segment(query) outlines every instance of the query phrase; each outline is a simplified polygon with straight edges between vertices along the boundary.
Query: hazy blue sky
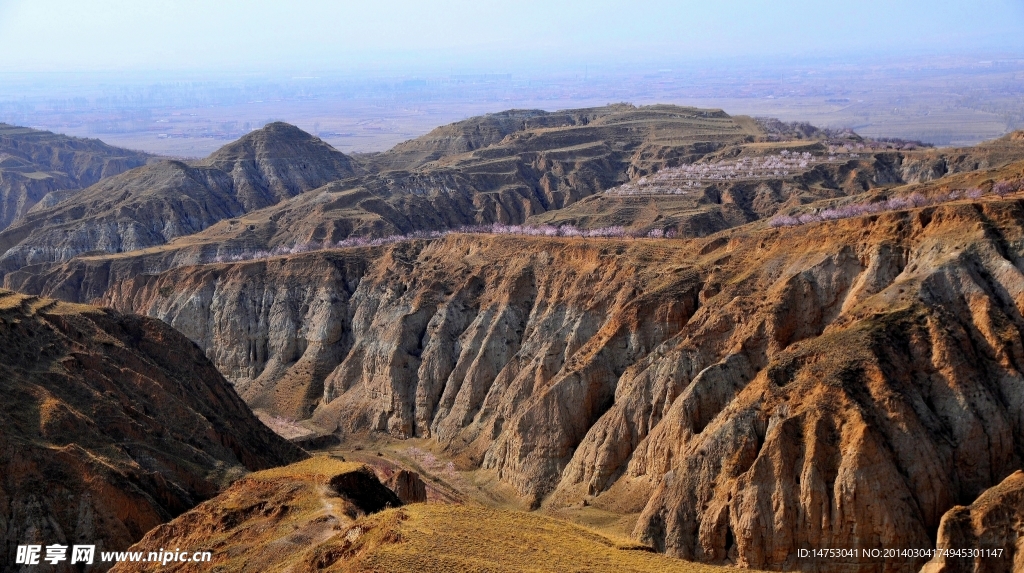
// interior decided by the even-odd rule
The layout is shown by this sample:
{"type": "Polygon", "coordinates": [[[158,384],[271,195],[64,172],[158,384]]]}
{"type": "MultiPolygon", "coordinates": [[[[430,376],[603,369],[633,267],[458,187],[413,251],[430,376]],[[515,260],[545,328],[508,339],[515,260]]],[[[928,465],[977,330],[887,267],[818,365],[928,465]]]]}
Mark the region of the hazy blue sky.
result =
{"type": "Polygon", "coordinates": [[[724,0],[684,1],[653,0],[517,1],[455,0],[433,2],[420,0],[361,0],[357,2],[313,0],[0,0],[0,71],[49,71],[105,69],[164,70],[201,69],[326,69],[359,71],[368,67],[499,68],[564,60],[623,63],[640,59],[669,61],[711,57],[782,55],[809,56],[872,52],[902,53],[928,51],[967,53],[998,51],[1024,55],[1024,0],[846,0],[724,0]]]}

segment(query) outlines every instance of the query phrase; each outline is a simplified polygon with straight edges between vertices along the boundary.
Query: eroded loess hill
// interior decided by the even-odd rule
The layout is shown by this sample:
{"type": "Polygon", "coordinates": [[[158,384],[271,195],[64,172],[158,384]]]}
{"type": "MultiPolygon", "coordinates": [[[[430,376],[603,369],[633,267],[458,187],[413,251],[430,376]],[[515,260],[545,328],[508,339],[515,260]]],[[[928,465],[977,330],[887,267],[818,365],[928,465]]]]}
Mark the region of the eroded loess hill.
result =
{"type": "Polygon", "coordinates": [[[14,547],[20,544],[99,544],[97,551],[122,549],[139,540],[147,531],[217,494],[224,485],[248,472],[298,460],[305,455],[263,426],[195,345],[160,321],[0,291],[0,387],[3,391],[0,424],[0,562],[14,564],[14,547]]]}
{"type": "Polygon", "coordinates": [[[526,223],[536,225],[573,225],[584,228],[622,226],[638,230],[656,229],[673,230],[682,236],[703,237],[725,229],[768,218],[776,214],[825,200],[855,197],[869,191],[880,193],[909,184],[921,184],[971,175],[979,182],[986,178],[977,176],[1002,170],[1024,159],[1024,132],[1016,132],[999,139],[968,148],[924,149],[906,150],[858,148],[865,141],[853,134],[830,141],[821,133],[818,139],[744,143],[727,146],[702,158],[696,165],[717,166],[736,164],[738,160],[777,156],[782,152],[811,153],[814,158],[828,157],[829,150],[845,144],[857,154],[838,153],[833,161],[815,163],[786,175],[745,179],[733,172],[734,180],[724,181],[703,180],[694,188],[672,189],[680,184],[641,186],[639,193],[622,193],[622,188],[615,188],[583,199],[563,209],[532,215],[526,223]]]}
{"type": "MultiPolygon", "coordinates": [[[[168,547],[201,548],[214,553],[209,564],[173,563],[158,568],[165,571],[284,572],[328,571],[349,573],[383,571],[398,573],[438,573],[450,571],[543,572],[715,573],[722,569],[676,560],[650,553],[645,547],[615,540],[569,523],[532,514],[454,505],[420,503],[398,508],[396,498],[390,510],[380,502],[390,494],[365,467],[318,456],[305,462],[252,475],[235,483],[228,491],[150,533],[131,550],[152,553],[168,547]],[[369,499],[377,491],[380,499],[369,499]]],[[[155,565],[122,563],[113,572],[152,571],[155,565]]]]}
{"type": "MultiPolygon", "coordinates": [[[[176,215],[159,215],[159,237],[137,241],[134,223],[128,226],[127,243],[98,238],[104,228],[86,227],[91,238],[71,249],[87,211],[71,213],[41,225],[26,238],[11,232],[0,236],[0,249],[9,248],[0,268],[10,286],[24,279],[6,277],[20,273],[41,274],[54,260],[107,258],[122,266],[129,257],[147,273],[187,264],[243,258],[261,250],[295,251],[333,245],[350,237],[379,237],[486,224],[573,225],[583,228],[626,227],[632,232],[667,231],[686,237],[700,237],[824,201],[840,201],[870,191],[883,194],[903,184],[943,180],[960,173],[986,173],[1024,157],[1024,140],[1011,136],[968,149],[930,150],[885,150],[850,133],[837,140],[811,127],[780,140],[749,118],[729,116],[720,111],[666,106],[616,106],[559,112],[512,111],[488,115],[445,126],[383,154],[360,157],[367,174],[339,180],[260,209],[196,219],[202,223],[175,231],[176,215]],[[812,156],[810,165],[792,172],[784,170],[745,179],[733,172],[729,181],[700,180],[683,189],[669,185],[669,193],[624,194],[622,190],[685,165],[720,167],[742,161],[761,161],[784,154],[812,156]],[[86,243],[114,254],[83,253],[86,243]],[[859,153],[832,155],[839,148],[859,153]]],[[[233,158],[246,148],[244,140],[215,155],[233,158]]],[[[145,210],[136,218],[141,221],[154,214],[145,210]]],[[[112,205],[134,199],[114,198],[112,205]]]]}
{"type": "Polygon", "coordinates": [[[45,208],[100,180],[146,164],[156,159],[145,153],[112,147],[96,140],[74,138],[48,132],[4,124],[0,124],[0,231],[22,218],[33,208],[45,208]]]}
{"type": "Polygon", "coordinates": [[[272,205],[335,180],[353,176],[362,171],[348,157],[299,129],[283,123],[272,123],[219,150],[206,159],[199,162],[163,161],[107,179],[52,207],[37,209],[0,234],[0,269],[6,272],[30,264],[64,261],[86,252],[119,253],[163,244],[174,238],[198,232],[219,221],[272,205]]]}
{"type": "Polygon", "coordinates": [[[426,135],[399,144],[387,152],[364,155],[360,157],[368,167],[376,171],[411,170],[443,158],[462,154],[500,143],[511,134],[521,131],[582,126],[608,115],[635,109],[628,105],[612,105],[607,107],[551,112],[540,110],[511,110],[475,117],[436,128],[426,135]]]}
{"type": "MultiPolygon", "coordinates": [[[[110,267],[77,268],[72,276],[48,278],[47,288],[73,295],[77,286],[92,285],[109,305],[162,318],[196,341],[252,405],[353,437],[372,431],[434,439],[464,468],[482,468],[515,488],[529,503],[558,507],[582,501],[617,512],[642,512],[634,536],[658,549],[686,559],[761,568],[813,569],[822,565],[796,558],[799,547],[933,547],[942,515],[956,504],[966,504],[1022,467],[1024,456],[1024,354],[1020,334],[1024,324],[1024,202],[994,197],[781,229],[748,226],[698,241],[538,239],[460,235],[370,249],[337,250],[245,263],[188,267],[110,282],[110,267]]],[[[910,571],[924,560],[859,560],[836,564],[852,571],[910,571]]]]}
{"type": "Polygon", "coordinates": [[[194,571],[253,572],[320,570],[324,564],[323,545],[348,530],[357,519],[366,515],[402,505],[394,493],[381,484],[371,470],[365,466],[328,457],[314,457],[298,463],[255,473],[235,482],[226,491],[170,522],[154,529],[129,550],[147,553],[169,548],[189,548],[190,552],[209,551],[213,554],[210,562],[156,564],[123,562],[113,568],[112,572],[151,571],[155,568],[170,571],[194,571]]]}
{"type": "MultiPolygon", "coordinates": [[[[764,223],[748,224],[698,240],[549,239],[460,234],[373,248],[331,250],[246,262],[168,268],[173,250],[77,259],[49,269],[26,267],[4,277],[8,285],[76,300],[91,300],[163,319],[195,341],[250,405],[357,441],[373,433],[432,440],[460,469],[487,474],[518,493],[524,505],[554,510],[584,503],[604,511],[637,516],[635,538],[671,555],[704,562],[790,570],[913,571],[924,565],[925,558],[816,560],[798,558],[797,549],[815,547],[926,549],[966,531],[945,526],[991,514],[984,496],[1011,500],[1000,487],[1024,462],[1024,273],[1024,201],[991,195],[925,207],[775,229],[764,223]]],[[[938,194],[1020,177],[1024,163],[1003,164],[1020,142],[1012,137],[994,147],[990,166],[892,192],[938,194]]],[[[280,204],[306,208],[254,213],[305,234],[331,213],[331,187],[280,204]]],[[[558,139],[570,128],[540,128],[506,135],[497,145],[421,163],[416,178],[441,165],[470,164],[517,137],[558,139]]],[[[971,538],[1007,541],[1008,559],[1018,559],[1012,515],[978,518],[971,538]]],[[[790,207],[794,212],[875,198],[875,193],[790,207]]],[[[228,221],[206,230],[213,245],[232,244],[228,221]]],[[[260,224],[240,220],[259,242],[260,224]]]]}
{"type": "Polygon", "coordinates": [[[308,243],[337,242],[351,236],[376,237],[489,223],[521,223],[531,216],[563,208],[587,197],[669,164],[694,160],[723,147],[764,137],[753,119],[730,116],[719,110],[705,110],[666,105],[639,107],[621,105],[560,112],[509,112],[485,116],[440,128],[425,137],[400,145],[390,152],[366,159],[370,169],[382,169],[359,178],[341,181],[233,220],[226,220],[192,236],[180,239],[166,248],[179,251],[202,251],[209,259],[242,251],[308,243]]]}

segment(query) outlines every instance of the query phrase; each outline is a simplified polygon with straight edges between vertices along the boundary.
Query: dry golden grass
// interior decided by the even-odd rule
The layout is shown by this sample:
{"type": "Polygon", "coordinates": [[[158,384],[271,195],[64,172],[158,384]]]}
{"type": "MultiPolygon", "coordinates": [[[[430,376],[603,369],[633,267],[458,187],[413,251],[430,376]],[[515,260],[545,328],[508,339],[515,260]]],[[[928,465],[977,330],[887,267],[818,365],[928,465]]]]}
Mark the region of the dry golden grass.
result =
{"type": "Polygon", "coordinates": [[[471,572],[508,573],[518,572],[597,573],[717,573],[724,568],[687,562],[651,552],[648,548],[565,521],[533,513],[464,505],[421,503],[387,510],[353,520],[352,504],[326,484],[333,477],[365,467],[361,464],[320,456],[294,464],[253,474],[235,483],[226,492],[149,533],[132,551],[154,551],[161,547],[202,548],[213,552],[212,563],[172,563],[165,566],[143,563],[121,563],[112,570],[117,573],[150,571],[198,573],[213,570],[225,573],[296,573],[330,571],[337,573],[456,573],[471,572]]]}
{"type": "Polygon", "coordinates": [[[617,540],[567,522],[530,513],[457,505],[417,504],[382,512],[358,521],[345,537],[354,541],[344,552],[359,555],[354,561],[342,565],[336,570],[358,572],[373,571],[431,573],[481,572],[498,573],[528,572],[589,573],[614,572],[686,573],[719,572],[724,568],[688,562],[657,554],[626,540],[617,540]]]}
{"type": "Polygon", "coordinates": [[[279,467],[250,474],[249,478],[266,481],[288,478],[301,479],[311,479],[318,482],[320,478],[328,479],[343,474],[358,471],[364,464],[353,462],[346,462],[330,456],[317,456],[286,466],[279,467]]]}

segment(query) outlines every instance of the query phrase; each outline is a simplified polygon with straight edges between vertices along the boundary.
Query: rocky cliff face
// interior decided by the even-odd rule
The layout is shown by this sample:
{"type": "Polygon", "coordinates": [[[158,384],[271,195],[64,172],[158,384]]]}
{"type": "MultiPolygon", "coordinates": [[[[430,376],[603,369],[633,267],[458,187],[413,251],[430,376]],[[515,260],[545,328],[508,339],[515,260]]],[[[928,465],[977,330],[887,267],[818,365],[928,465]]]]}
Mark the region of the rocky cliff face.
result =
{"type": "MultiPolygon", "coordinates": [[[[77,259],[44,272],[30,266],[4,277],[22,289],[105,304],[162,319],[195,341],[250,405],[351,438],[374,432],[436,440],[461,468],[480,468],[515,489],[529,505],[557,508],[585,502],[599,509],[639,514],[634,537],[671,555],[713,563],[792,570],[911,571],[924,565],[924,557],[819,561],[798,557],[804,548],[933,548],[948,515],[1020,469],[1024,460],[1024,345],[1024,202],[991,196],[777,230],[755,223],[690,241],[532,238],[462,234],[372,248],[331,250],[239,263],[167,267],[185,249],[77,259]]],[[[500,186],[520,175],[493,175],[520,160],[484,160],[499,147],[558,141],[570,128],[512,133],[490,147],[434,160],[422,171],[357,180],[364,187],[330,186],[252,215],[280,232],[332,238],[326,220],[391,221],[354,213],[347,194],[379,199],[389,185],[441,176],[483,181],[488,168],[500,186]]],[[[915,191],[940,193],[1022,176],[1019,165],[944,178],[915,191]]],[[[227,220],[203,233],[213,245],[240,239],[227,220]]],[[[720,196],[739,213],[757,206],[757,193],[720,196]]],[[[833,180],[860,185],[870,178],[857,163],[833,180]]],[[[577,176],[613,156],[604,153],[595,164],[572,156],[577,176]]],[[[407,192],[391,216],[417,212],[407,192]]],[[[621,120],[602,133],[628,133],[636,124],[621,120]]],[[[1014,154],[1016,139],[988,155],[1014,154]]],[[[604,117],[578,129],[596,130],[604,117]]],[[[671,112],[640,108],[639,115],[671,112]]],[[[680,122],[704,121],[691,113],[680,122]]],[[[376,202],[382,214],[394,204],[376,202]]],[[[802,202],[799,190],[785,200],[802,202]]]]}
{"type": "MultiPolygon", "coordinates": [[[[797,549],[811,547],[931,547],[944,512],[971,500],[1021,467],[1024,451],[1021,302],[1024,298],[1024,205],[1014,200],[957,203],[787,229],[744,228],[701,241],[627,241],[458,236],[371,249],[333,251],[247,263],[184,268],[109,284],[103,299],[114,306],[160,317],[196,340],[251,404],[289,417],[306,418],[343,434],[377,431],[436,439],[463,464],[487,468],[536,504],[588,503],[642,513],[634,535],[659,549],[684,558],[746,566],[812,570],[821,564],[797,559],[797,549]]],[[[841,564],[852,571],[912,571],[922,560],[860,560],[841,564]]]]}
{"type": "Polygon", "coordinates": [[[174,238],[198,232],[221,220],[239,216],[250,211],[268,206],[333,181],[354,175],[360,170],[350,159],[321,141],[288,124],[273,123],[240,139],[199,162],[163,161],[106,180],[50,208],[35,210],[17,224],[0,233],[0,269],[13,270],[29,264],[63,261],[83,253],[94,251],[117,253],[163,244],[174,238]]]}
{"type": "Polygon", "coordinates": [[[939,530],[937,547],[944,552],[937,556],[922,569],[922,573],[989,573],[1024,570],[1024,471],[1018,470],[998,485],[986,491],[968,506],[956,506],[943,516],[939,530]]]}
{"type": "Polygon", "coordinates": [[[23,217],[35,206],[49,197],[62,197],[106,178],[145,164],[153,158],[147,154],[109,146],[97,140],[79,139],[32,129],[0,124],[0,231],[23,217]]]}
{"type": "Polygon", "coordinates": [[[0,385],[5,393],[0,418],[0,561],[14,564],[14,548],[20,544],[99,544],[98,550],[120,550],[139,540],[149,529],[193,507],[245,473],[299,459],[305,454],[264,428],[196,346],[160,321],[0,291],[0,385]]]}

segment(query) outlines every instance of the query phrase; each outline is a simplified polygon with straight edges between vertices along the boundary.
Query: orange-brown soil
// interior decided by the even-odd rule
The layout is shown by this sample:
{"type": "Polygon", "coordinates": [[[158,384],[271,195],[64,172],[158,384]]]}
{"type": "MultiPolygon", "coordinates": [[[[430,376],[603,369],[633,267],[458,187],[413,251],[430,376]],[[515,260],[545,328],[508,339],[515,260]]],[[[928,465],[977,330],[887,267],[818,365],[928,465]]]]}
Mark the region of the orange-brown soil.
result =
{"type": "Polygon", "coordinates": [[[986,491],[968,506],[955,506],[944,515],[939,528],[937,548],[942,551],[922,569],[922,573],[993,573],[1007,571],[1024,571],[1024,471],[1018,470],[1000,483],[986,491]]]}
{"type": "MultiPolygon", "coordinates": [[[[248,472],[299,459],[305,455],[263,426],[195,345],[161,321],[0,291],[0,383],[4,398],[0,406],[0,559],[5,569],[14,563],[14,547],[21,544],[98,544],[97,551],[123,549],[141,538],[147,531],[217,494],[224,485],[248,472]]],[[[57,571],[74,571],[66,561],[57,571]]]]}
{"type": "MultiPolygon", "coordinates": [[[[803,547],[931,547],[942,515],[954,505],[966,503],[1022,466],[1020,347],[1024,206],[1016,199],[961,202],[786,229],[747,227],[699,241],[631,241],[459,236],[372,249],[323,252],[263,261],[180,269],[128,279],[105,290],[105,303],[163,318],[200,344],[252,405],[350,436],[370,431],[435,439],[462,468],[483,468],[536,504],[556,507],[581,502],[625,513],[642,512],[634,535],[659,549],[684,558],[757,567],[815,568],[795,555],[803,547]]],[[[909,570],[920,560],[847,563],[850,570],[909,570]]]]}

